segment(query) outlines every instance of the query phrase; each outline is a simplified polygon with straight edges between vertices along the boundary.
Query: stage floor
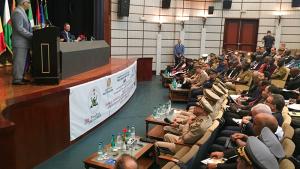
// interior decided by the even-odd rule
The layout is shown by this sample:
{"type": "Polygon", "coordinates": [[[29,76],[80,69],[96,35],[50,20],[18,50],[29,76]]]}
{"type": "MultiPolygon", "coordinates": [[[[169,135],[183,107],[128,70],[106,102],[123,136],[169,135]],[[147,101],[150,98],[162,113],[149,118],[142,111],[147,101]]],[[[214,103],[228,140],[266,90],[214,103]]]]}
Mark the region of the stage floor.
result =
{"type": "Polygon", "coordinates": [[[12,85],[12,66],[0,68],[0,114],[7,107],[16,103],[46,95],[50,93],[54,93],[65,89],[74,86],[90,81],[94,80],[99,78],[119,71],[131,65],[135,60],[133,59],[116,59],[112,58],[109,64],[77,75],[71,77],[61,81],[59,85],[37,85],[33,84],[21,85],[12,85]]]}

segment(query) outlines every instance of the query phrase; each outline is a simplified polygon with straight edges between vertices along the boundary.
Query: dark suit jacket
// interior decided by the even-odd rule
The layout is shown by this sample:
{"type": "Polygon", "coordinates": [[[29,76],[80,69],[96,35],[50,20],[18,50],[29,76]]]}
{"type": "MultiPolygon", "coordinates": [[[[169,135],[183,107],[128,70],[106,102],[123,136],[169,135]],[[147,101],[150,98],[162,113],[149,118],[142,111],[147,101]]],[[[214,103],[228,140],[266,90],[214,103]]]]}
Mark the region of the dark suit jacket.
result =
{"type": "Polygon", "coordinates": [[[61,31],[60,36],[61,39],[64,39],[63,43],[64,42],[69,42],[75,40],[75,36],[70,33],[71,32],[61,31]],[[68,38],[69,36],[69,40],[68,38]]]}

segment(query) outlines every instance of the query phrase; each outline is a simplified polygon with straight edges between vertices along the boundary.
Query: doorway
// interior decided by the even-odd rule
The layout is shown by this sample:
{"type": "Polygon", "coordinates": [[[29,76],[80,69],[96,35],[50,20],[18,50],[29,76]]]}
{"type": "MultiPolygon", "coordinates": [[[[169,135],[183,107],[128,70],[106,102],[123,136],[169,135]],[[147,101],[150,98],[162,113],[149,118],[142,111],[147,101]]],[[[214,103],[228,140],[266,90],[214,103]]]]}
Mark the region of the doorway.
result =
{"type": "Polygon", "coordinates": [[[225,19],[224,37],[223,44],[223,48],[226,49],[231,49],[243,51],[254,52],[256,48],[257,44],[258,31],[259,21],[258,19],[225,19]]]}

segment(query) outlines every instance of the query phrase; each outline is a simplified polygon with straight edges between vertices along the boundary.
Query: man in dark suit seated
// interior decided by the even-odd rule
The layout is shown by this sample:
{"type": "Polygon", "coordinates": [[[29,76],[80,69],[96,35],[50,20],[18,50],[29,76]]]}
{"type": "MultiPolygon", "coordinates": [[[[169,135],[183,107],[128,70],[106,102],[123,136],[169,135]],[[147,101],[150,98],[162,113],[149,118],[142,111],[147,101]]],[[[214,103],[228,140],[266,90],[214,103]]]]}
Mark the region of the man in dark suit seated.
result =
{"type": "Polygon", "coordinates": [[[63,42],[72,42],[76,41],[77,42],[81,40],[79,36],[76,40],[75,37],[75,36],[70,33],[70,25],[69,23],[65,23],[64,25],[64,29],[65,30],[61,31],[60,36],[60,41],[63,42]]]}

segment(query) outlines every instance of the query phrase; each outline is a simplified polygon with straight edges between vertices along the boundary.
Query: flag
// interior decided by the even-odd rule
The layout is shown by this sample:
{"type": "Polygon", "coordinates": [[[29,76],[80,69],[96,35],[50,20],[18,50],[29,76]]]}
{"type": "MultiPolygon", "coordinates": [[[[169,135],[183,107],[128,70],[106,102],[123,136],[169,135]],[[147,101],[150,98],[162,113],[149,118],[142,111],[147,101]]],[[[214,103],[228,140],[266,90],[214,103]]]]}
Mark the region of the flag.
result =
{"type": "Polygon", "coordinates": [[[28,16],[28,20],[30,21],[31,27],[34,27],[34,21],[33,17],[32,8],[30,7],[27,14],[28,16]]]}
{"type": "Polygon", "coordinates": [[[16,6],[15,0],[12,0],[12,7],[11,11],[13,12],[15,10],[16,6]]]}
{"type": "Polygon", "coordinates": [[[12,40],[11,42],[12,28],[10,14],[9,6],[8,1],[9,0],[5,0],[4,10],[3,17],[3,25],[5,40],[7,47],[7,48],[11,53],[12,51],[12,40]]]}
{"type": "Polygon", "coordinates": [[[36,7],[36,24],[39,25],[41,24],[40,11],[39,1],[37,0],[36,7]]]}
{"type": "Polygon", "coordinates": [[[45,0],[44,7],[45,20],[48,21],[49,20],[48,13],[47,4],[47,0],[45,0]]]}
{"type": "Polygon", "coordinates": [[[3,31],[1,17],[0,20],[0,55],[4,52],[6,51],[6,45],[4,37],[4,32],[3,31]]]}
{"type": "Polygon", "coordinates": [[[42,27],[43,29],[45,26],[45,20],[44,13],[43,0],[41,0],[40,7],[40,15],[42,27]]]}

